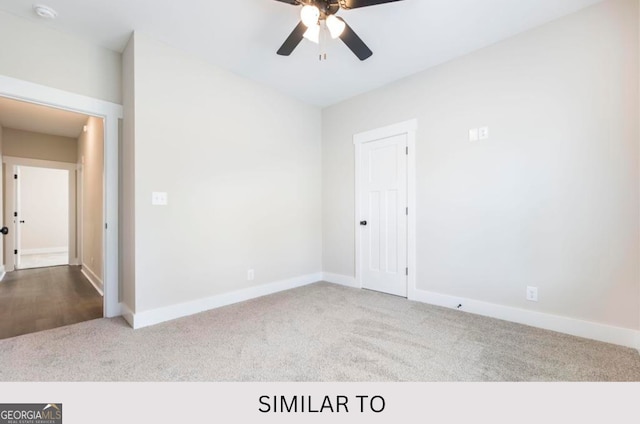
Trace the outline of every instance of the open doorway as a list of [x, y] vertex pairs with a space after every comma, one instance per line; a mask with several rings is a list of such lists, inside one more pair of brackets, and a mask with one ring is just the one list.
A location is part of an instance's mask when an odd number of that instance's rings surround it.
[[[118, 263], [120, 259], [119, 250], [120, 227], [119, 222], [119, 142], [123, 112], [122, 105], [10, 77], [0, 75], [0, 97], [23, 101], [31, 104], [44, 105], [60, 110], [77, 112], [96, 117], [103, 125], [102, 133], [104, 138], [103, 159], [104, 170], [103, 213], [103, 262], [104, 268], [102, 272], [104, 286], [103, 309], [105, 317], [114, 317], [133, 312], [121, 302], [121, 295], [130, 301], [131, 308], [136, 307], [132, 281], [123, 282], [120, 276]], [[0, 224], [10, 217], [2, 217], [4, 208], [0, 207]], [[4, 263], [0, 267], [0, 283], [5, 273]], [[4, 257], [3, 243], [0, 243], [0, 257]]]
[[4, 209], [5, 222], [12, 230], [4, 237], [3, 246], [6, 276], [0, 284], [0, 308], [6, 315], [0, 323], [0, 339], [79, 322], [104, 316], [103, 308], [104, 214], [104, 119], [16, 100], [0, 97], [0, 136], [4, 181], [1, 199]]

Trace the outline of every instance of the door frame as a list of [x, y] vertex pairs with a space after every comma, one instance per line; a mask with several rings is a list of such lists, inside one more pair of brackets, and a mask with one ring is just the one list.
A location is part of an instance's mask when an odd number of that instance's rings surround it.
[[114, 317], [122, 314], [122, 307], [119, 301], [118, 228], [118, 164], [119, 122], [123, 116], [123, 110], [122, 105], [61, 90], [34, 83], [0, 75], [0, 96], [98, 117], [104, 119], [104, 143], [103, 214], [105, 226], [103, 250], [104, 305], [103, 309], [105, 317]]
[[[19, 211], [19, 206], [17, 196], [17, 189], [15, 181], [12, 176], [16, 173], [17, 167], [29, 167], [64, 170], [69, 172], [68, 178], [69, 198], [69, 210], [68, 214], [69, 222], [69, 252], [68, 261], [69, 265], [78, 265], [78, 247], [75, 241], [78, 229], [76, 225], [76, 171], [77, 165], [72, 163], [31, 159], [7, 156], [2, 156], [2, 162], [5, 166], [5, 181], [11, 181], [11, 184], [6, 184], [6, 191], [4, 197], [5, 202], [4, 206], [4, 210], [10, 212], [5, 221], [12, 220], [11, 211]], [[6, 247], [19, 249], [18, 242], [17, 222], [14, 222], [13, 231], [6, 235]], [[14, 271], [16, 267], [15, 255], [7, 254], [7, 260], [5, 264], [5, 270], [8, 272]], [[75, 256], [72, 250], [72, 244], [75, 245]]]
[[407, 298], [411, 300], [416, 299], [416, 174], [416, 163], [415, 154], [416, 134], [418, 126], [417, 118], [353, 135], [353, 143], [355, 147], [355, 212], [354, 219], [355, 255], [355, 275], [356, 285], [362, 289], [362, 251], [359, 222], [362, 212], [360, 203], [361, 189], [360, 185], [361, 157], [362, 148], [364, 144], [382, 139], [400, 135], [406, 135], [408, 151], [407, 156], [407, 201], [409, 210], [407, 221], [407, 265], [408, 269], [407, 290]]

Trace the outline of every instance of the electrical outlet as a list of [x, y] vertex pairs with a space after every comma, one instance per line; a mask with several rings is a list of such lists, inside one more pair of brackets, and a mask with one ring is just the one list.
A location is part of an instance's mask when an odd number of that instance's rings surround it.
[[526, 297], [528, 301], [538, 302], [538, 288], [536, 287], [527, 286], [526, 291]]
[[254, 280], [255, 276], [254, 270], [253, 269], [249, 269], [247, 272], [247, 280], [250, 281]]
[[478, 129], [478, 136], [480, 140], [488, 139], [489, 137], [489, 128], [487, 127], [482, 127]]

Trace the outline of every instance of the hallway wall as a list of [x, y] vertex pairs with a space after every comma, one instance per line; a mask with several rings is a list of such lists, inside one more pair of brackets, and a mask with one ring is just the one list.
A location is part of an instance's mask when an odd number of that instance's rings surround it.
[[80, 135], [77, 145], [78, 149], [77, 156], [82, 169], [82, 192], [81, 196], [82, 202], [82, 225], [81, 256], [83, 269], [88, 270], [97, 283], [101, 285], [103, 281], [104, 255], [104, 201], [103, 197], [104, 189], [104, 126], [102, 118], [90, 117], [86, 124], [87, 131]]
[[78, 141], [73, 138], [32, 132], [8, 128], [4, 129], [3, 155], [7, 156], [61, 162], [76, 163], [77, 159]]

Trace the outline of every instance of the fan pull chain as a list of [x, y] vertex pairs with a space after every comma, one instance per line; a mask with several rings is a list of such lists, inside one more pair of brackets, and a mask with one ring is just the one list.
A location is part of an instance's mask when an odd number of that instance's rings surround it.
[[327, 30], [326, 23], [323, 19], [320, 23], [319, 46], [319, 61], [327, 60], [327, 56], [326, 51], [327, 41], [326, 43], [327, 37], [326, 38]]

